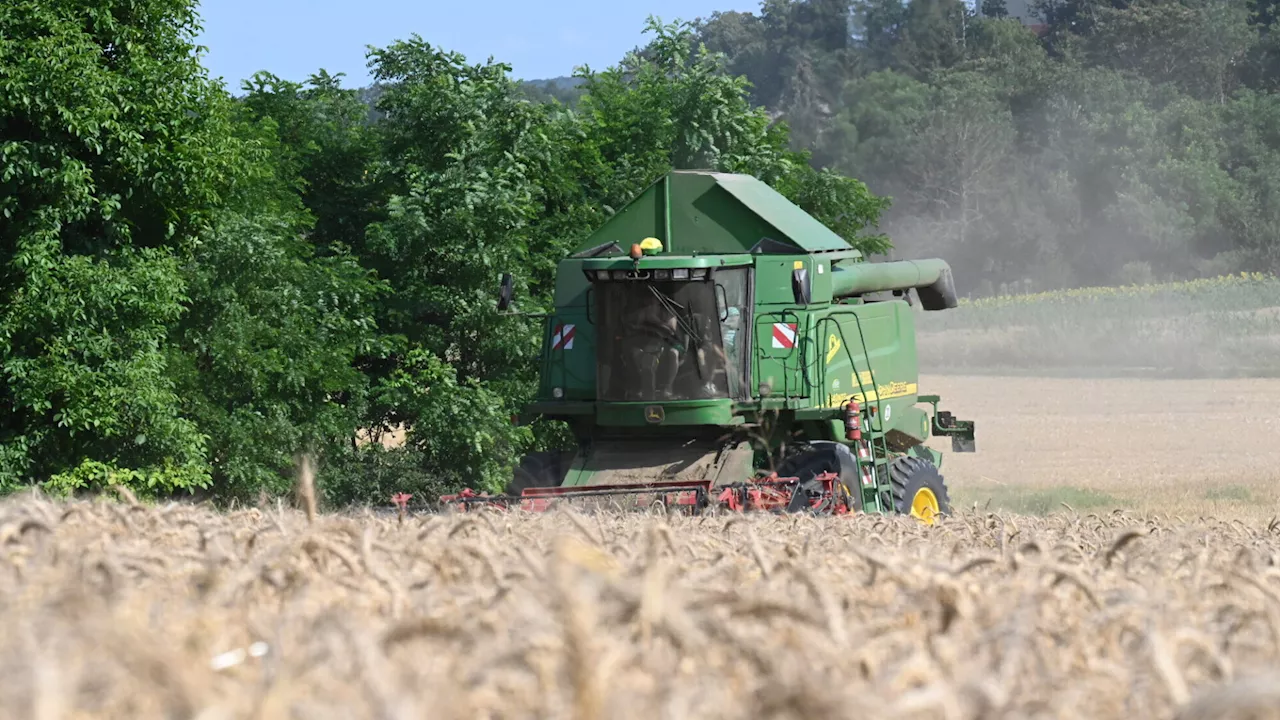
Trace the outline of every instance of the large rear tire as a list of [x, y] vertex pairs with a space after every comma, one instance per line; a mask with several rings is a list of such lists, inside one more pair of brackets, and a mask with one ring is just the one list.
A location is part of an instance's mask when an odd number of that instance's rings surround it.
[[518, 495], [529, 488], [554, 487], [560, 485], [563, 477], [563, 466], [564, 453], [554, 452], [536, 452], [525, 455], [514, 470], [512, 481], [508, 485], [504, 493], [511, 495]]
[[940, 515], [950, 514], [949, 498], [945, 481], [936, 465], [926, 459], [910, 456], [901, 456], [890, 463], [890, 477], [895, 507], [898, 513], [914, 517], [927, 525], [934, 525]]
[[839, 479], [837, 490], [851, 512], [861, 512], [863, 508], [857, 469], [857, 461], [851, 450], [841, 443], [829, 441], [814, 441], [795, 452], [784, 457], [775, 470], [780, 478], [795, 477], [799, 479], [799, 484], [787, 512], [797, 512], [810, 508], [809, 501], [822, 491], [815, 478], [824, 473], [835, 473]]

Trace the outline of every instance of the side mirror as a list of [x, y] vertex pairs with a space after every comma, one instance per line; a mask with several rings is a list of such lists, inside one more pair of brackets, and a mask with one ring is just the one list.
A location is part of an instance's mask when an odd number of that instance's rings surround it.
[[503, 273], [501, 281], [501, 285], [498, 306], [498, 311], [505, 311], [510, 307], [514, 293], [514, 283], [513, 276], [509, 273]]
[[793, 271], [792, 278], [793, 293], [795, 302], [800, 305], [808, 305], [811, 300], [811, 288], [810, 281], [807, 269], [800, 268]]

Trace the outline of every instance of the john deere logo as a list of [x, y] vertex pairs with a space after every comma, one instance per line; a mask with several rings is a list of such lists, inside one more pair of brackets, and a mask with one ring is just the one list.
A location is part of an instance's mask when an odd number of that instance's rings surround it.
[[645, 409], [645, 418], [647, 422], [655, 424], [663, 422], [664, 418], [664, 409], [660, 406], [650, 406]]

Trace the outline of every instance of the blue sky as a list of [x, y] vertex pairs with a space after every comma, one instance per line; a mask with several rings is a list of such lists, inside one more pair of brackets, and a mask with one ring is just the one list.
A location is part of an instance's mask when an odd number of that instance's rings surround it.
[[645, 18], [652, 13], [665, 21], [696, 19], [716, 11], [758, 11], [760, 0], [555, 0], [548, 2], [501, 0], [201, 0], [200, 12], [204, 29], [197, 42], [208, 48], [203, 60], [211, 75], [224, 78], [230, 91], [239, 92], [240, 81], [263, 69], [297, 82], [319, 69], [346, 73], [344, 87], [365, 86], [369, 80], [365, 57], [366, 45], [382, 46], [415, 33], [434, 45], [463, 53], [470, 62], [482, 62], [490, 56], [512, 66], [515, 78], [532, 79], [570, 75], [575, 65], [588, 64], [595, 70], [616, 63], [625, 52], [642, 43]]

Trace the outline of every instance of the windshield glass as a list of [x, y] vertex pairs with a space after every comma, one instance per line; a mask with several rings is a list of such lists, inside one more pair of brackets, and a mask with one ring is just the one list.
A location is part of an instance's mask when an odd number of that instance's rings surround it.
[[722, 398], [728, 398], [732, 391], [723, 343], [724, 289], [716, 289], [719, 283], [704, 281], [631, 281], [601, 281], [595, 284], [598, 337], [598, 375], [600, 400], [612, 401], [653, 402]]

